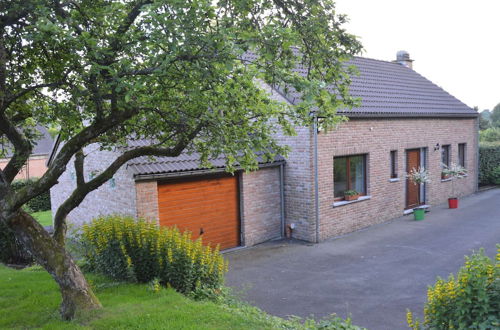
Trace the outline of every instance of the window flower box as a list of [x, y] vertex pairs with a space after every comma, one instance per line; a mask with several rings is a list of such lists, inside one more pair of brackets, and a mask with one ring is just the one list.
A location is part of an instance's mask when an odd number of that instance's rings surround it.
[[344, 192], [344, 197], [345, 201], [351, 201], [356, 200], [358, 199], [360, 195], [357, 191], [353, 190], [348, 190]]

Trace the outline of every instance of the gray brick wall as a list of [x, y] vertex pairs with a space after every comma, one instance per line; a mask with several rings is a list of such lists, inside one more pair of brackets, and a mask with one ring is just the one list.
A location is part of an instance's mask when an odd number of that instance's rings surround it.
[[[290, 147], [291, 151], [287, 157], [284, 172], [284, 176], [285, 214], [286, 224], [294, 224], [295, 228], [293, 232], [293, 237], [299, 239], [310, 241], [315, 240], [314, 186], [313, 157], [312, 150], [313, 136], [311, 128], [303, 127], [296, 127], [296, 136], [290, 136], [280, 133], [275, 136], [276, 140], [282, 145], [286, 145]], [[273, 90], [267, 84], [261, 84], [261, 87], [269, 93], [271, 98], [284, 103], [289, 103], [282, 95]]]
[[240, 178], [241, 221], [244, 245], [250, 246], [272, 239], [281, 237], [281, 213], [280, 190], [280, 178], [279, 167], [264, 168], [257, 171], [246, 173], [241, 173]]
[[145, 219], [149, 221], [159, 222], [158, 190], [158, 184], [156, 180], [149, 180], [145, 181], [138, 181], [135, 183], [136, 197], [136, 201], [137, 217]]
[[[136, 199], [135, 184], [132, 175], [127, 169], [125, 164], [114, 176], [112, 180], [108, 181], [96, 190], [88, 194], [84, 201], [68, 215], [68, 224], [71, 226], [80, 226], [98, 216], [111, 214], [136, 215]], [[54, 215], [57, 209], [70, 195], [76, 187], [76, 180], [73, 159], [68, 165], [66, 170], [59, 179], [57, 184], [51, 189], [51, 195], [52, 211]], [[98, 173], [106, 168], [119, 154], [111, 151], [98, 151], [98, 145], [94, 144], [85, 148], [84, 153], [86, 154], [85, 163], [85, 179], [88, 180], [92, 173]]]

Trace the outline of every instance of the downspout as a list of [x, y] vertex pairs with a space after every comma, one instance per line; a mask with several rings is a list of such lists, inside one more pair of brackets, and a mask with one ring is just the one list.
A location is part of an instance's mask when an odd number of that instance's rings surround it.
[[280, 167], [280, 204], [281, 210], [280, 214], [281, 218], [281, 237], [285, 237], [285, 213], [284, 209], [285, 205], [284, 200], [284, 164], [281, 164]]
[[[476, 138], [475, 144], [476, 160], [476, 173], [475, 177], [476, 185], [475, 191], [476, 193], [479, 189], [479, 178], [480, 164], [480, 160], [479, 141], [479, 127], [480, 117], [479, 119], [480, 113], [476, 119], [476, 134], [475, 138]], [[467, 155], [466, 151], [464, 156], [466, 159]]]
[[319, 223], [320, 219], [319, 212], [319, 199], [318, 176], [318, 122], [317, 117], [315, 113], [313, 113], [314, 118], [313, 119], [313, 133], [314, 139], [313, 143], [314, 155], [314, 175], [315, 197], [315, 219], [316, 243], [319, 243], [320, 239]]

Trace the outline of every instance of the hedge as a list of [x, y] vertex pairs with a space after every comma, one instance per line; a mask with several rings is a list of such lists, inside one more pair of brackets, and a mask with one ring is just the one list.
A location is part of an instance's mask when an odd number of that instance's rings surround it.
[[500, 145], [495, 145], [481, 144], [479, 148], [479, 183], [483, 185], [490, 184], [500, 184]]
[[[46, 191], [27, 202], [26, 206], [33, 212], [46, 211], [51, 209], [50, 195], [50, 191]], [[17, 191], [23, 188], [27, 185], [37, 181], [37, 178], [17, 180], [12, 183], [12, 188]]]

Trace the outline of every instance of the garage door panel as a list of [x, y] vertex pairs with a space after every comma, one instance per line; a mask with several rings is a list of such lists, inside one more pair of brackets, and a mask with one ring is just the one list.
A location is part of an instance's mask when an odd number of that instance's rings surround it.
[[188, 230], [192, 232], [192, 238], [197, 239], [200, 235], [200, 228], [203, 228], [203, 242], [212, 246], [220, 244], [222, 249], [238, 246], [240, 233], [239, 214], [238, 187], [236, 177], [218, 177], [168, 183], [158, 185], [158, 203], [160, 218], [160, 224], [164, 226], [176, 226], [181, 230]]
[[205, 231], [210, 230], [218, 230], [222, 229], [227, 228], [234, 231], [234, 225], [231, 223], [226, 224], [222, 224], [218, 222], [213, 218], [205, 218], [201, 221], [197, 220], [181, 220], [175, 223], [170, 221], [169, 223], [163, 222], [162, 225], [167, 226], [172, 226], [170, 227], [177, 226], [178, 228], [185, 227], [190, 227], [195, 228], [198, 232], [200, 228], [204, 228]]
[[196, 190], [190, 190], [179, 192], [172, 191], [166, 192], [159, 192], [159, 201], [167, 203], [177, 201], [181, 198], [188, 200], [203, 199], [210, 198], [213, 200], [221, 200], [225, 198], [235, 198], [234, 193], [234, 189], [212, 189], [214, 190], [200, 192]]
[[220, 179], [198, 180], [194, 180], [175, 183], [171, 186], [167, 186], [163, 185], [159, 187], [159, 192], [173, 192], [178, 193], [183, 191], [192, 190], [199, 190], [199, 187], [202, 186], [204, 187], [204, 191], [208, 191], [212, 189], [212, 190], [216, 188], [228, 189], [226, 182], [228, 179], [232, 181], [236, 181], [236, 177], [225, 177], [227, 178]]
[[195, 212], [196, 214], [200, 214], [200, 210], [203, 210], [205, 215], [215, 214], [219, 216], [221, 211], [230, 212], [228, 211], [232, 210], [237, 213], [238, 209], [234, 208], [230, 208], [227, 204], [232, 202], [228, 199], [219, 202], [214, 201], [208, 206], [204, 201], [196, 200], [192, 200], [184, 201], [185, 205], [178, 205], [176, 206], [174, 202], [169, 203], [170, 205], [166, 207], [159, 207], [159, 212], [164, 212], [166, 216], [170, 216], [174, 215], [178, 213], [187, 212]]
[[[176, 216], [184, 216], [186, 217], [191, 216], [195, 216], [200, 215], [206, 217], [219, 217], [221, 212], [229, 213], [231, 211], [235, 214], [239, 213], [237, 208], [230, 208], [226, 205], [222, 204], [214, 204], [211, 206], [203, 205], [203, 207], [194, 205], [190, 205], [182, 205], [177, 207], [173, 206], [167, 207], [160, 207], [159, 212], [170, 218], [175, 222], [177, 221]], [[228, 200], [226, 200], [223, 202], [227, 204]]]
[[[218, 217], [199, 217], [195, 214], [193, 215], [194, 219], [179, 219], [179, 221], [166, 221], [161, 223], [161, 225], [168, 226], [172, 226], [177, 225], [178, 227], [191, 225], [195, 225], [201, 228], [202, 227], [220, 228], [225, 227], [233, 228], [235, 223], [221, 224]], [[186, 215], [187, 218], [190, 215]], [[179, 215], [180, 217], [184, 215]]]
[[[222, 205], [226, 204], [229, 200], [234, 199], [234, 194], [225, 194], [221, 195], [215, 194], [211, 196], [210, 195], [204, 196], [192, 196], [188, 195], [184, 196], [175, 196], [183, 199], [182, 207], [188, 208], [192, 204], [198, 207], [202, 206], [209, 205], [203, 201], [210, 199], [210, 205], [217, 205], [221, 204]], [[170, 200], [163, 199], [159, 199], [160, 208], [175, 208], [179, 207], [178, 199], [168, 199]]]
[[163, 203], [163, 202], [167, 203], [177, 201], [181, 198], [188, 200], [196, 200], [210, 198], [213, 200], [221, 200], [225, 198], [234, 198], [234, 189], [224, 189], [226, 190], [218, 189], [214, 189], [209, 191], [200, 192], [196, 190], [188, 190], [180, 192], [172, 192], [174, 191], [166, 192], [159, 192], [159, 201]]

